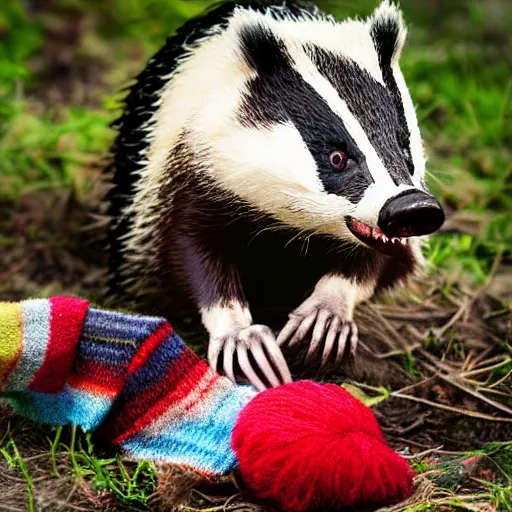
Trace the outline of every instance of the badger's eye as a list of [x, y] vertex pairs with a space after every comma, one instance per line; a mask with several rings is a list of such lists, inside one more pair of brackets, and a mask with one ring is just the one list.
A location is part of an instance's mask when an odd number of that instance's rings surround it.
[[346, 154], [339, 150], [334, 150], [336, 151], [331, 152], [329, 156], [329, 160], [330, 164], [334, 169], [338, 170], [342, 170], [346, 167], [347, 163], [347, 158]]

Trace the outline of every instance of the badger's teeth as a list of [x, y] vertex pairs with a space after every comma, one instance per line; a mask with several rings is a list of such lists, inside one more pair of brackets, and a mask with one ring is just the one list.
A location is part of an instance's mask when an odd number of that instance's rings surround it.
[[403, 246], [407, 245], [407, 239], [405, 238], [392, 237], [388, 237], [378, 228], [372, 228], [371, 231], [371, 237], [375, 240], [385, 243], [391, 242], [393, 244], [401, 243]]

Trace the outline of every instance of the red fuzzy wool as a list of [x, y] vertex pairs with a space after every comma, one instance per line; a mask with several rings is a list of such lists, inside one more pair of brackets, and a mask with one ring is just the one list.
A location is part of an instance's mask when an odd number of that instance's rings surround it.
[[89, 301], [63, 296], [50, 297], [51, 308], [50, 317], [50, 335], [43, 365], [35, 374], [29, 387], [32, 391], [51, 394], [60, 392], [64, 387], [72, 369], [75, 358], [75, 354], [89, 306]]
[[302, 512], [318, 510], [336, 510], [355, 505], [388, 505], [406, 499], [412, 492], [413, 472], [404, 458], [388, 447], [372, 411], [342, 388], [330, 384], [322, 385], [306, 380], [266, 390], [258, 395], [240, 412], [232, 437], [232, 446], [238, 458], [241, 477], [246, 488], [256, 497], [271, 501], [287, 512]]

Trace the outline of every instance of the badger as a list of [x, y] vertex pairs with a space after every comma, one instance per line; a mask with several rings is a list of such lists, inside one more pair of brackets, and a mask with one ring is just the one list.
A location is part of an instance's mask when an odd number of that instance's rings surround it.
[[289, 347], [306, 344], [308, 361], [315, 355], [321, 364], [338, 364], [355, 353], [359, 337], [353, 310], [358, 304], [401, 284], [423, 264], [422, 241], [445, 222], [442, 207], [428, 190], [424, 179], [426, 159], [414, 107], [398, 63], [407, 34], [400, 9], [388, 0], [382, 1], [368, 18], [339, 21], [312, 5], [296, 1], [251, 1], [221, 3], [184, 24], [151, 59], [126, 94], [123, 114], [114, 125], [118, 132], [113, 148], [112, 188], [109, 197], [111, 223], [109, 232], [111, 292], [147, 306], [148, 312], [166, 315], [175, 325], [190, 314], [201, 320], [208, 338], [207, 361], [234, 381], [243, 377], [260, 390], [292, 379], [284, 354]]

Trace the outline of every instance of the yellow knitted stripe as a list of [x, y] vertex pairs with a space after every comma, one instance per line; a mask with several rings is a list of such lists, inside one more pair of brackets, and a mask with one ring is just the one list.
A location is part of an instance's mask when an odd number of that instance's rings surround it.
[[14, 368], [21, 354], [22, 348], [22, 308], [20, 303], [5, 303], [0, 302], [0, 390], [2, 390], [9, 375]]

